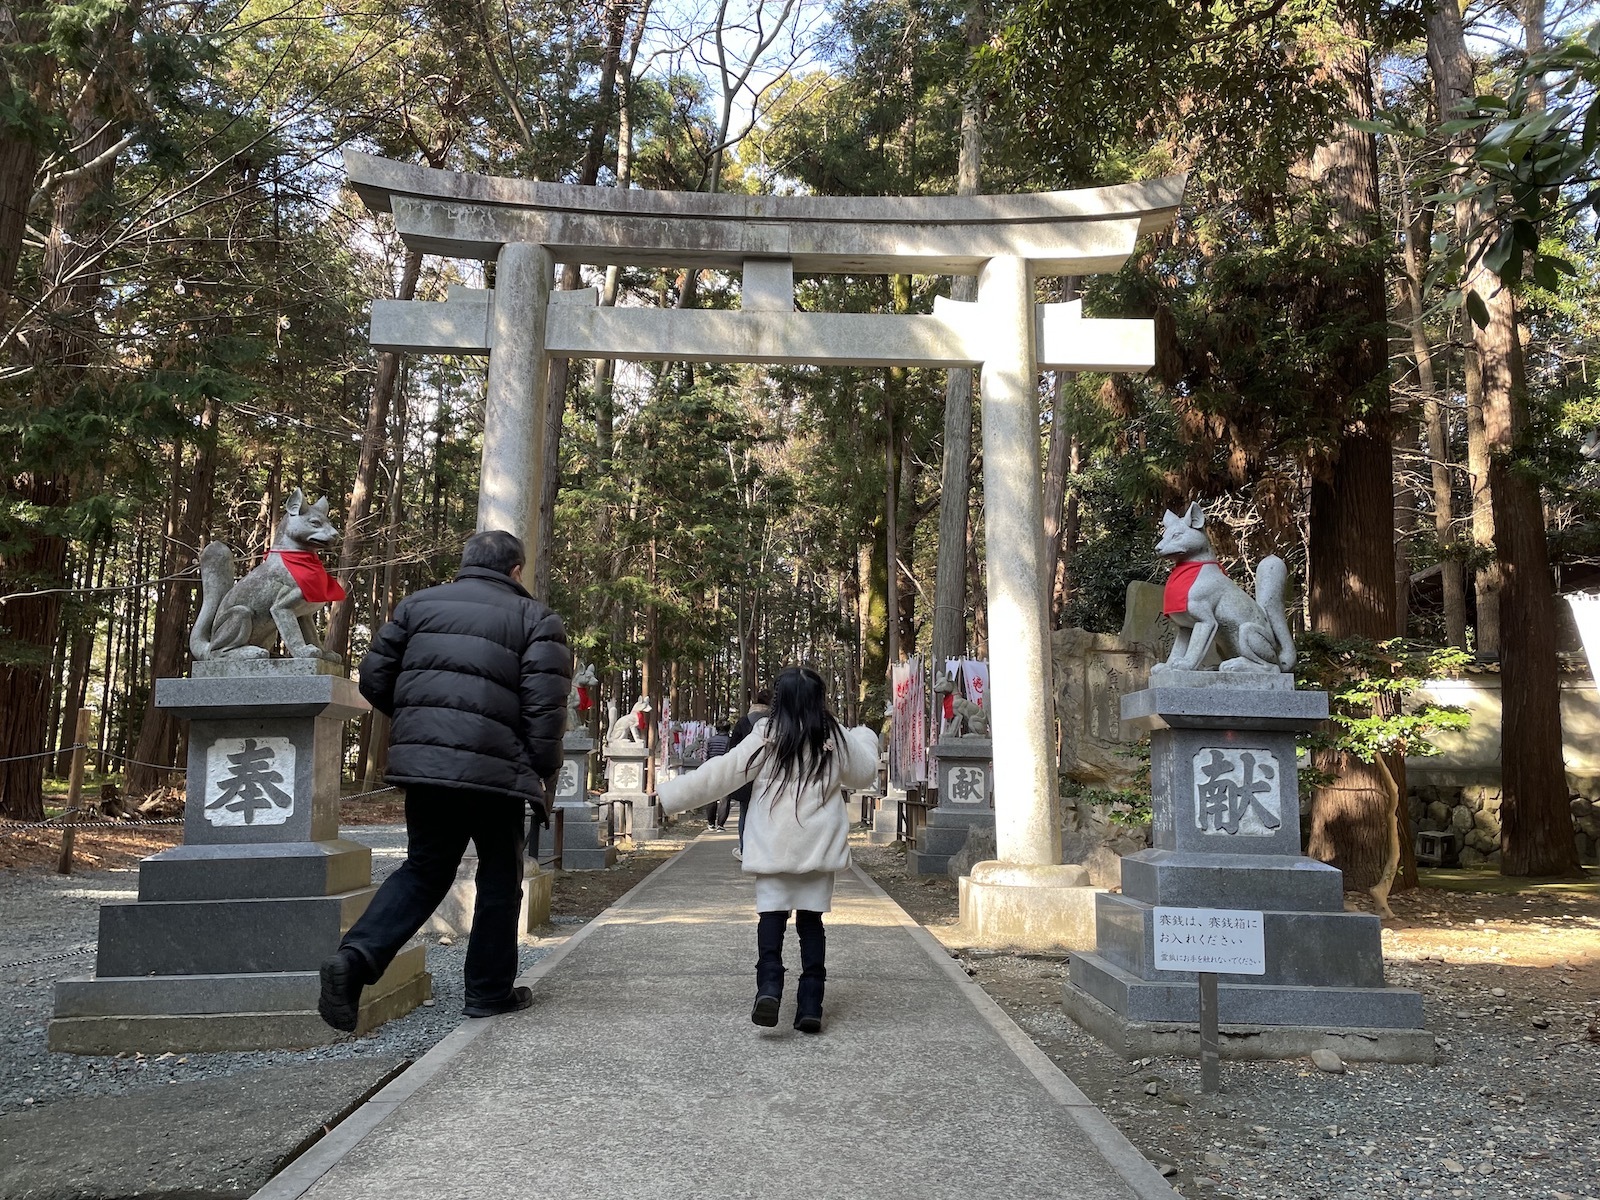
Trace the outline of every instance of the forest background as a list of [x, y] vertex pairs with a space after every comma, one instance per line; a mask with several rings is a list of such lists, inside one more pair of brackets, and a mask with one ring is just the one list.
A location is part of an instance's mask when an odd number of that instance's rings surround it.
[[[906, 195], [1070, 189], [1186, 171], [1186, 200], [1174, 230], [1145, 240], [1119, 275], [1044, 283], [1041, 299], [1082, 298], [1088, 315], [1154, 318], [1159, 362], [1149, 377], [1046, 375], [1040, 429], [1053, 625], [1115, 630], [1128, 580], [1162, 578], [1152, 538], [1161, 507], [1205, 500], [1225, 559], [1237, 568], [1273, 551], [1290, 560], [1309, 673], [1341, 688], [1344, 736], [1320, 752], [1309, 847], [1363, 887], [1405, 832], [1403, 755], [1418, 729], [1397, 715], [1402, 681], [1452, 648], [1501, 670], [1505, 701], [1502, 871], [1554, 875], [1576, 869], [1556, 700], [1576, 639], [1558, 594], [1598, 583], [1600, 472], [1582, 449], [1600, 418], [1595, 160], [1600, 27], [1583, 1], [1179, 0], [735, 0], [672, 7], [659, 0], [70, 0], [0, 3], [0, 332], [0, 816], [38, 818], [45, 775], [63, 770], [79, 708], [94, 708], [97, 762], [136, 799], [170, 784], [182, 731], [151, 703], [153, 679], [184, 673], [200, 546], [219, 538], [256, 561], [291, 490], [331, 496], [349, 601], [334, 608], [328, 642], [355, 659], [398, 596], [450, 576], [475, 518], [485, 372], [480, 359], [375, 355], [364, 334], [372, 298], [441, 299], [450, 284], [492, 285], [485, 266], [411, 253], [342, 186], [339, 149], [350, 146], [436, 167], [607, 186], [712, 192]], [[778, 664], [806, 659], [828, 675], [841, 716], [877, 720], [890, 661], [986, 654], [980, 431], [970, 372], [575, 363], [555, 368], [545, 557], [532, 574], [622, 707], [644, 690], [685, 718], [731, 718]], [[560, 286], [599, 285], [605, 304], [734, 305], [738, 282], [716, 273], [565, 266]], [[969, 299], [970, 279], [828, 276], [798, 281], [803, 309], [925, 313], [940, 291]], [[348, 759], [358, 781], [382, 777], [382, 718], [355, 729]]]

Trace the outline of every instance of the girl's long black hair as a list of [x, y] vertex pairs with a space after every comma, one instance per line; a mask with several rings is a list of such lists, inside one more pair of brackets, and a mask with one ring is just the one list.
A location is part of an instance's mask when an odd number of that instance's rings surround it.
[[794, 783], [797, 814], [800, 794], [808, 784], [821, 783], [827, 771], [828, 755], [825, 745], [831, 738], [836, 748], [842, 735], [842, 728], [827, 707], [826, 687], [819, 673], [804, 667], [788, 667], [779, 673], [774, 684], [767, 741], [761, 753], [770, 756], [771, 770], [782, 786], [773, 793], [772, 805], [776, 805], [778, 793], [790, 783]]

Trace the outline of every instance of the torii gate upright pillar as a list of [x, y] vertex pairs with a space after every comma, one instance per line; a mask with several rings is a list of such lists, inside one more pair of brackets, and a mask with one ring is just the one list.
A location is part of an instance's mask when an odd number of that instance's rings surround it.
[[978, 942], [1034, 948], [1091, 948], [1096, 940], [1094, 896], [1086, 867], [1061, 864], [1059, 787], [1048, 739], [1052, 716], [1048, 623], [1049, 581], [1045, 579], [1039, 448], [1038, 363], [1033, 268], [1026, 258], [1005, 256], [990, 258], [980, 270], [976, 310], [985, 329], [985, 357], [980, 367], [983, 426], [983, 470], [990, 626], [991, 685], [988, 696], [993, 746], [997, 860], [977, 863], [959, 882], [961, 923], [969, 937]]
[[979, 275], [978, 308], [989, 328], [989, 355], [981, 366], [982, 437], [989, 608], [992, 627], [1005, 633], [990, 640], [991, 678], [1005, 681], [989, 695], [996, 793], [1009, 801], [995, 808], [998, 858], [1016, 864], [1053, 865], [1060, 862], [1060, 836], [1054, 764], [1047, 740], [1051, 711], [1048, 689], [1048, 640], [1043, 561], [1033, 277], [1027, 261], [1007, 256], [989, 260]]
[[494, 302], [490, 315], [490, 350], [484, 425], [482, 465], [477, 530], [503, 529], [521, 538], [530, 559], [545, 549], [537, 545], [538, 504], [543, 482], [543, 431], [548, 371], [545, 332], [554, 268], [552, 252], [538, 244], [515, 242], [505, 244], [496, 257]]

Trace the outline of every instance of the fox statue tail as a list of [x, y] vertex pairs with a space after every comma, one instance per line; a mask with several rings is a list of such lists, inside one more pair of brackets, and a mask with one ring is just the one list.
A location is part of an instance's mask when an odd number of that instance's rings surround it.
[[1287, 587], [1287, 568], [1283, 560], [1276, 556], [1268, 556], [1260, 561], [1256, 573], [1256, 600], [1267, 617], [1278, 646], [1277, 663], [1285, 672], [1292, 669], [1296, 660], [1296, 650], [1287, 624], [1284, 607], [1284, 600]]
[[190, 637], [190, 649], [194, 659], [203, 660], [210, 656], [213, 621], [223, 598], [235, 582], [232, 554], [227, 545], [214, 541], [204, 548], [199, 559], [199, 570], [202, 588], [202, 604]]

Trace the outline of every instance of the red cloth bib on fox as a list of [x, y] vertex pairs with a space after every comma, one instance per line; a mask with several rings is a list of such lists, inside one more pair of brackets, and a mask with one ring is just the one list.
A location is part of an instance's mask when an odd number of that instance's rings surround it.
[[1209, 565], [1207, 561], [1196, 562], [1180, 562], [1174, 566], [1165, 584], [1163, 596], [1163, 614], [1170, 615], [1187, 612], [1189, 591], [1204, 566]]
[[345, 599], [347, 594], [342, 586], [326, 569], [319, 556], [312, 551], [289, 551], [273, 549], [270, 554], [280, 558], [301, 590], [306, 601], [313, 603], [335, 602]]

